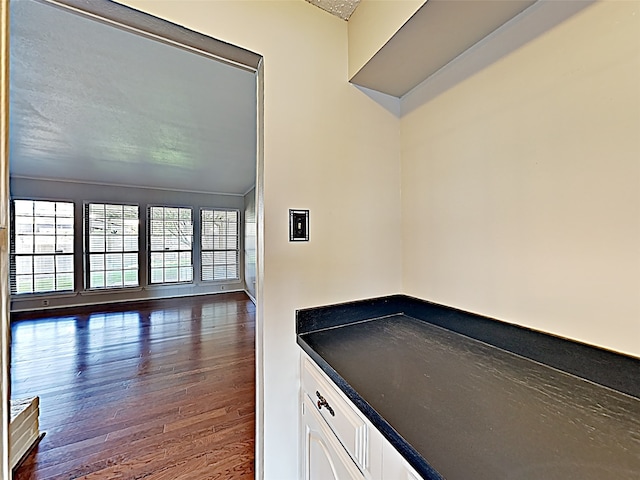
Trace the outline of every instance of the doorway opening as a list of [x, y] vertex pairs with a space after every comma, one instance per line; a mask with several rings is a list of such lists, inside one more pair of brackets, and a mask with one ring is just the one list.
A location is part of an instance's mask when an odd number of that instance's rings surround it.
[[[126, 302], [164, 304], [178, 297], [244, 291], [256, 305], [255, 347], [256, 431], [261, 432], [261, 241], [262, 237], [261, 56], [106, 0], [93, 2], [28, 0], [9, 3], [12, 15], [24, 15], [29, 21], [12, 21], [10, 142], [11, 196], [32, 212], [13, 219], [11, 288], [13, 311], [24, 313], [56, 308], [81, 308]], [[65, 224], [72, 237], [64, 245], [62, 228], [49, 232], [39, 215], [53, 205], [53, 225]], [[138, 314], [136, 325], [152, 322], [146, 332], [153, 331], [153, 311]], [[61, 203], [71, 204], [72, 220], [56, 213]], [[233, 113], [245, 107], [249, 97], [252, 118]], [[260, 434], [256, 437], [256, 470], [260, 468]], [[205, 320], [205, 306], [190, 313]], [[131, 319], [121, 312], [114, 317], [127, 324]], [[243, 84], [251, 91], [229, 91]]]

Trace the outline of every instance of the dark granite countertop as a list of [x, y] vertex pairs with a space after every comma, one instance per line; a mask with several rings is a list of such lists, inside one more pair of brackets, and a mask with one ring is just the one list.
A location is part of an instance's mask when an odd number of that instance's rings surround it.
[[[613, 366], [622, 371], [615, 374], [624, 388], [616, 389], [559, 369], [552, 348], [547, 345], [545, 354], [553, 365], [504, 348], [509, 336], [506, 331], [481, 340], [434, 324], [428, 320], [445, 314], [453, 325], [457, 314], [463, 324], [470, 314], [423, 302], [407, 297], [404, 309], [401, 296], [298, 311], [298, 343], [385, 436], [425, 478], [468, 479], [640, 479], [640, 399], [633, 395], [639, 378], [640, 363], [637, 359], [613, 354], [556, 338], [550, 342], [573, 357], [569, 370], [585, 370], [590, 377], [605, 374], [592, 371]], [[516, 328], [511, 333], [520, 339], [510, 341], [516, 345], [539, 341], [544, 344], [546, 335]], [[498, 323], [490, 328], [513, 330], [513, 326], [478, 317], [478, 321]], [[396, 310], [409, 310], [408, 304], [419, 319]]]

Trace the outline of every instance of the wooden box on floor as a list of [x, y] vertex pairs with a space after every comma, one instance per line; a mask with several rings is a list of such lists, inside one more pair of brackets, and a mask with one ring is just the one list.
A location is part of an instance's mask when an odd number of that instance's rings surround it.
[[16, 467], [24, 456], [39, 438], [40, 434], [39, 429], [39, 397], [21, 399], [11, 399], [10, 440], [10, 464], [12, 469]]

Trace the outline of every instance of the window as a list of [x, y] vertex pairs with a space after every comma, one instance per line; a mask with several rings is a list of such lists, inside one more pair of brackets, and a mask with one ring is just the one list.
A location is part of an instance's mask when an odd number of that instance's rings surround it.
[[70, 202], [15, 200], [13, 204], [13, 220], [10, 275], [11, 293], [17, 294], [74, 291], [74, 263], [73, 259], [74, 243], [74, 204]]
[[201, 214], [201, 279], [205, 281], [238, 279], [239, 243], [239, 228], [238, 224], [239, 212], [231, 210], [224, 210], [202, 209]]
[[193, 234], [192, 209], [188, 208], [154, 206], [149, 208], [149, 218], [150, 280], [150, 284], [189, 282], [193, 280], [192, 246]]
[[138, 206], [94, 203], [90, 203], [85, 207], [86, 237], [86, 250], [87, 280], [89, 289], [96, 289], [134, 287], [139, 285], [138, 251], [139, 247], [138, 235], [139, 231], [139, 211]]

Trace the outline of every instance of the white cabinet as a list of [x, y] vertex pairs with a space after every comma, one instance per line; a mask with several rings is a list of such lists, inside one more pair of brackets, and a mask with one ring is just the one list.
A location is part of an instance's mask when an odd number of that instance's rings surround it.
[[303, 395], [309, 398], [314, 409], [326, 423], [335, 436], [361, 471], [366, 472], [369, 466], [369, 430], [366, 419], [360, 413], [343, 395], [321, 370], [308, 359], [303, 359], [302, 374]]
[[382, 479], [395, 480], [422, 480], [422, 478], [408, 463], [402, 456], [390, 443], [385, 441], [383, 444], [383, 470]]
[[361, 480], [365, 478], [319, 414], [310, 398], [305, 395], [303, 409], [304, 447], [304, 480]]
[[363, 415], [344, 394], [315, 364], [307, 355], [302, 354], [302, 419], [301, 446], [303, 474], [303, 480], [355, 479], [376, 480], [422, 480], [419, 476], [400, 454]]

